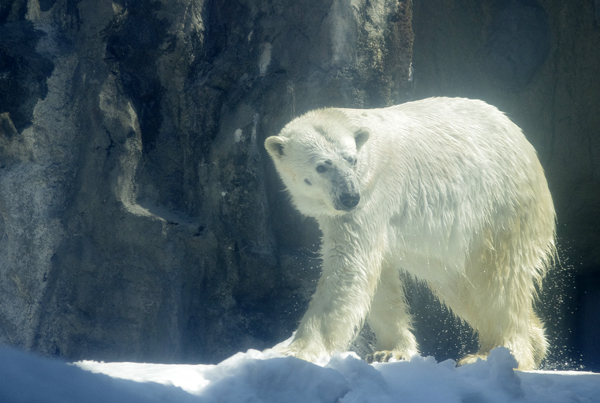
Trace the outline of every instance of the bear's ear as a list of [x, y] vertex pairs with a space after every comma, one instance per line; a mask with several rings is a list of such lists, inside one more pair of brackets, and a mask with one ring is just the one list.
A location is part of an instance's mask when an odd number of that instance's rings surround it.
[[281, 159], [285, 155], [284, 146], [287, 141], [287, 139], [283, 137], [275, 136], [270, 136], [265, 141], [265, 147], [266, 149], [273, 159]]
[[360, 128], [356, 130], [355, 129], [354, 135], [356, 146], [357, 151], [366, 143], [369, 138], [370, 135], [368, 129], [364, 128]]

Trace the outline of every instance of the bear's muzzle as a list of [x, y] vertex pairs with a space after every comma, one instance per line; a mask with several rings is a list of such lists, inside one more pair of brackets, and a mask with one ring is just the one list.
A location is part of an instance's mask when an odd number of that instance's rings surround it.
[[330, 178], [333, 191], [331, 195], [334, 207], [337, 211], [350, 211], [356, 208], [360, 201], [360, 195], [358, 183], [355, 173], [348, 167], [338, 165], [335, 168], [328, 171]]

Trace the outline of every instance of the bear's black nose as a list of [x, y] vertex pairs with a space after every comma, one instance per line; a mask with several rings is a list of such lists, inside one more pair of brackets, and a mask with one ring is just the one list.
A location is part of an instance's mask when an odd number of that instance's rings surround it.
[[360, 200], [360, 195], [357, 193], [344, 193], [340, 195], [339, 200], [340, 202], [344, 208], [349, 210], [355, 208], [358, 204]]

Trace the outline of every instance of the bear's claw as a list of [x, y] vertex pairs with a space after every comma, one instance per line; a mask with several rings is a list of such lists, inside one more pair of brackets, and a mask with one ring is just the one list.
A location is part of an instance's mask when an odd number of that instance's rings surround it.
[[398, 351], [392, 350], [384, 350], [380, 351], [377, 351], [372, 354], [368, 354], [364, 359], [370, 364], [374, 362], [388, 362], [399, 361], [409, 359], [404, 354]]
[[473, 363], [480, 359], [485, 361], [489, 355], [489, 353], [478, 353], [476, 354], [468, 354], [458, 361], [457, 366], [457, 367], [460, 366]]

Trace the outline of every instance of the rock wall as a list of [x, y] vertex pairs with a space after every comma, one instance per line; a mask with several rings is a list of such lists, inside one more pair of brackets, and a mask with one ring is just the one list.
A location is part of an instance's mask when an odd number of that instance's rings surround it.
[[[263, 138], [277, 133], [286, 122], [308, 110], [324, 106], [379, 107], [428, 96], [450, 95], [485, 99], [506, 112], [525, 132], [540, 154], [557, 207], [562, 265], [554, 270], [543, 288], [541, 303], [553, 341], [551, 361], [600, 368], [600, 351], [595, 347], [600, 324], [596, 314], [600, 295], [600, 194], [599, 135], [600, 3], [596, 0], [561, 2], [557, 0], [415, 0], [413, 17], [412, 1], [380, 0], [241, 0], [0, 0], [0, 338], [0, 342], [70, 359], [124, 360], [164, 362], [215, 362], [248, 348], [265, 348], [289, 336], [302, 314], [319, 274], [317, 251], [318, 228], [293, 210], [262, 147]], [[407, 279], [409, 295], [417, 316], [417, 331], [423, 351], [439, 359], [452, 358], [475, 349], [469, 328], [457, 326], [449, 312], [431, 301], [427, 291]], [[359, 350], [368, 344], [368, 335], [355, 346]]]
[[411, 2], [391, 0], [266, 1], [142, 0], [1, 0], [0, 5], [0, 295], [0, 342], [72, 359], [215, 362], [248, 348], [265, 348], [289, 336], [303, 312], [319, 272], [314, 250], [319, 230], [292, 210], [262, 146], [263, 138], [277, 133], [291, 118], [311, 109], [327, 106], [378, 107], [408, 100], [412, 45]]

